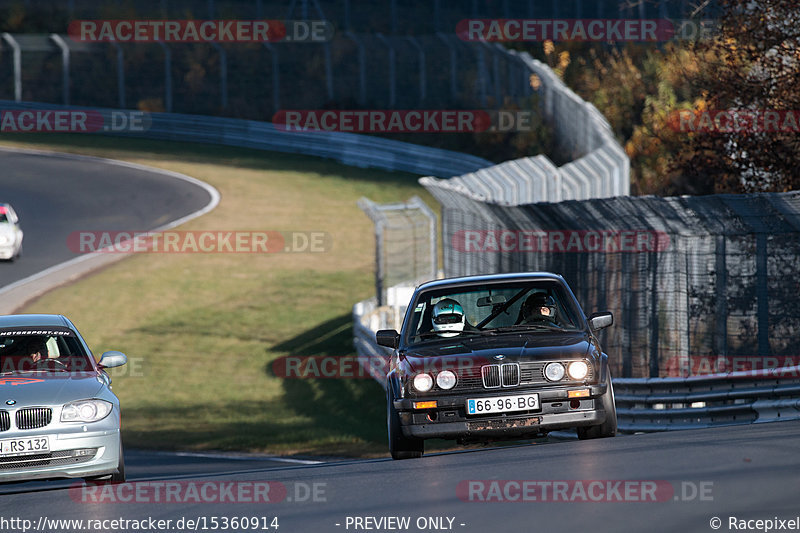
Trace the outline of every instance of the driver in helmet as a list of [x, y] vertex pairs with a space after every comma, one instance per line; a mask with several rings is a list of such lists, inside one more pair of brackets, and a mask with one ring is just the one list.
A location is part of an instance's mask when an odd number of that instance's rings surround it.
[[520, 315], [521, 319], [518, 324], [555, 324], [557, 307], [553, 298], [545, 293], [541, 292], [537, 292], [528, 297], [523, 304]]
[[458, 335], [465, 327], [465, 315], [462, 307], [456, 300], [449, 298], [445, 298], [434, 305], [432, 312], [433, 329], [440, 337], [450, 337]]

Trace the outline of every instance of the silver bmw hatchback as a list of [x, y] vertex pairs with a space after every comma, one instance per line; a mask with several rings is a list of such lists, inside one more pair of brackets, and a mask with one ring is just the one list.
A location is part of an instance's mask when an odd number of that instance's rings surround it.
[[110, 380], [104, 369], [120, 366], [127, 362], [126, 355], [115, 351], [105, 352], [97, 363], [83, 338], [70, 320], [60, 315], [29, 314], [0, 316], [0, 482], [61, 478], [79, 478], [116, 483], [125, 482], [124, 462], [120, 432], [121, 418], [119, 400], [111, 391]]

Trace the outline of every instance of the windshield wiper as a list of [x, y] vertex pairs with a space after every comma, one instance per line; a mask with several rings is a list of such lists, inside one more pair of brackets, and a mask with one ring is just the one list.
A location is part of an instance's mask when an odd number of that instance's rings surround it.
[[443, 340], [447, 339], [449, 340], [458, 339], [466, 335], [481, 335], [485, 332], [481, 330], [464, 330], [459, 332], [458, 331], [458, 335], [450, 336], [441, 336], [438, 332], [432, 331], [426, 332], [413, 336], [412, 339], [416, 339], [418, 343], [419, 342], [431, 340], [436, 340], [440, 339]]
[[534, 330], [556, 331], [563, 332], [570, 331], [567, 329], [559, 326], [542, 324], [517, 324], [519, 325], [507, 326], [503, 326], [484, 330], [484, 332], [488, 334], [495, 333], [501, 333]]

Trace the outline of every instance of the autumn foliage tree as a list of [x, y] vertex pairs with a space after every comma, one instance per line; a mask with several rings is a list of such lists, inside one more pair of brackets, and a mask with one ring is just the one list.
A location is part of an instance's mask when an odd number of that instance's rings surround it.
[[702, 104], [693, 110], [699, 115], [705, 113], [714, 118], [737, 116], [739, 122], [719, 125], [716, 119], [713, 127], [704, 127], [690, 133], [685, 149], [676, 155], [672, 168], [704, 192], [786, 191], [800, 188], [800, 130], [796, 121], [800, 114], [800, 13], [796, 0], [718, 0], [723, 13], [716, 38], [695, 44], [696, 57], [701, 58], [700, 66], [692, 82], [704, 96]]

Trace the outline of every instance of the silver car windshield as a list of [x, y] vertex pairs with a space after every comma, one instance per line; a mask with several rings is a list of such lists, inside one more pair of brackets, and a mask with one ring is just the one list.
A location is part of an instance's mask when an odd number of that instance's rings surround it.
[[5, 374], [27, 372], [77, 372], [94, 370], [90, 359], [76, 335], [66, 333], [58, 334], [43, 334], [24, 332], [16, 334], [9, 334], [15, 332], [0, 331], [0, 373]]

